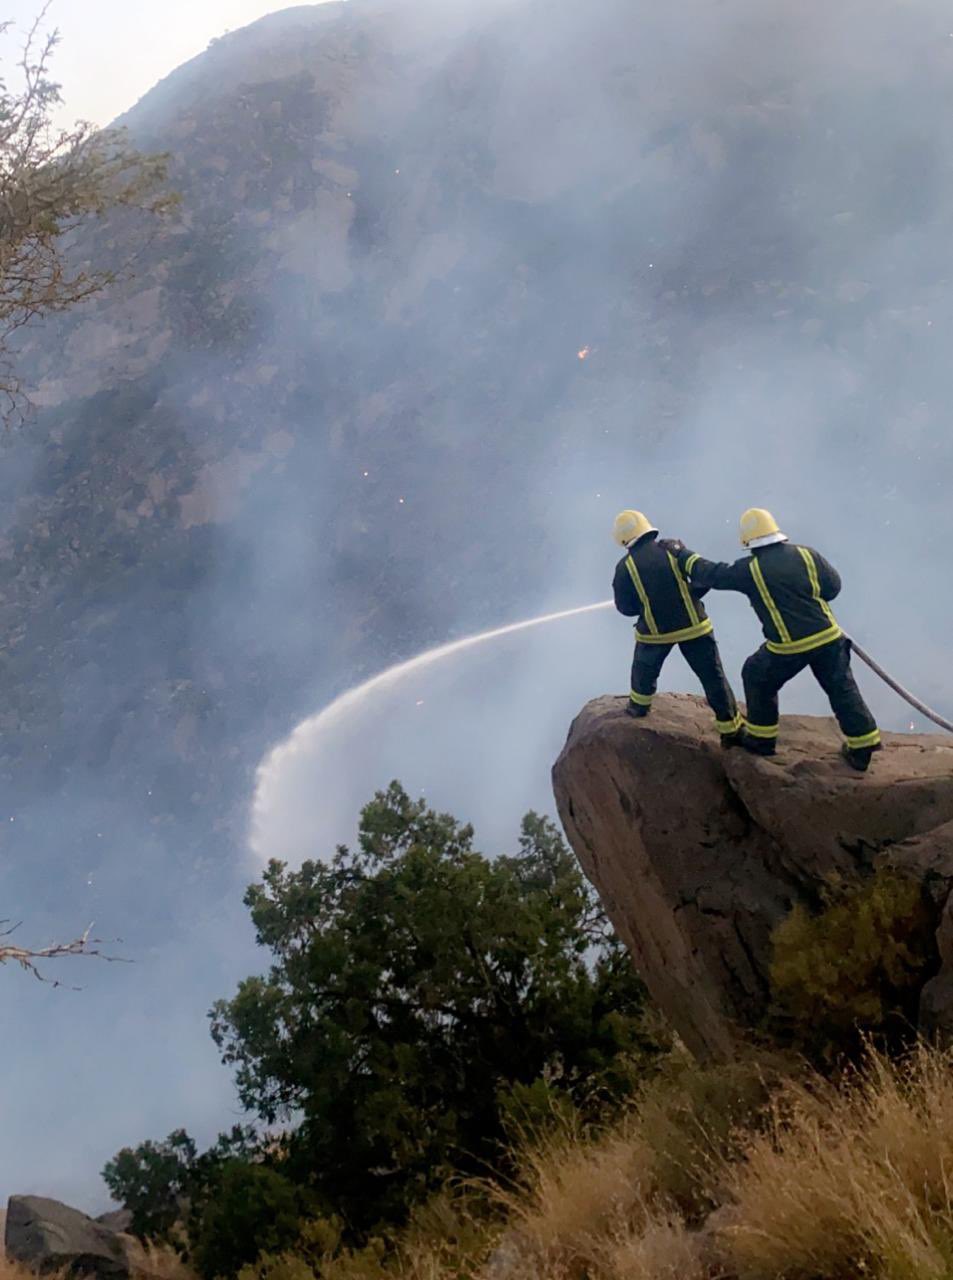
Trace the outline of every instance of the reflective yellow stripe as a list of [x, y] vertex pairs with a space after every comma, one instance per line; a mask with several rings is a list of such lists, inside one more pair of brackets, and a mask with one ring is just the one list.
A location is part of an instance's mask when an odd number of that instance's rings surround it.
[[825, 614], [832, 626], [837, 627], [836, 620], [828, 603], [822, 597], [816, 564], [810, 551], [806, 548], [798, 546], [797, 548], [806, 566], [815, 602], [819, 605]]
[[651, 607], [650, 601], [633, 558], [630, 554], [626, 560], [627, 568], [642, 605], [642, 614], [652, 636], [658, 635], [658, 630]]
[[638, 706], [647, 707], [651, 706], [654, 700], [654, 695], [644, 695], [631, 690], [630, 695], [631, 702]]
[[673, 632], [665, 633], [645, 634], [636, 630], [636, 638], [639, 643], [652, 644], [676, 644], [699, 638], [713, 632], [713, 622], [709, 619], [705, 619], [694, 626]]
[[677, 583], [691, 625], [698, 626], [700, 619], [688, 586], [682, 574], [677, 561], [669, 551], [668, 558], [671, 569]]
[[791, 643], [791, 636], [778, 609], [774, 600], [769, 591], [756, 555], [752, 556], [750, 562], [750, 569], [760, 595], [781, 640], [785, 644]]
[[780, 641], [766, 641], [769, 652], [779, 655], [799, 655], [836, 641], [843, 633], [826, 601], [821, 598], [819, 580], [815, 562], [807, 548], [797, 547], [808, 573], [813, 598], [830, 621], [831, 626], [821, 631], [794, 641], [767, 586], [763, 573], [756, 557], [752, 557], [750, 563], [751, 572], [763, 602], [780, 637]]
[[699, 559], [701, 558], [699, 553], [694, 553], [687, 559], [685, 566], [685, 573], [690, 577], [692, 569]]
[[754, 737], [761, 739], [776, 739], [779, 735], [779, 723], [772, 726], [766, 726], [754, 725], [749, 721], [747, 724], [747, 731]]
[[846, 737], [847, 746], [852, 749], [861, 749], [881, 745], [881, 731], [877, 729], [867, 734], [857, 737]]
[[725, 735], [734, 733], [741, 729], [744, 723], [741, 713], [738, 713], [734, 719], [730, 721], [722, 721], [716, 720], [716, 727], [720, 733]]
[[791, 641], [787, 643], [767, 642], [766, 646], [770, 652], [780, 655], [796, 655], [811, 651], [833, 642], [842, 637], [843, 631], [836, 622], [833, 626], [823, 631], [796, 641]]

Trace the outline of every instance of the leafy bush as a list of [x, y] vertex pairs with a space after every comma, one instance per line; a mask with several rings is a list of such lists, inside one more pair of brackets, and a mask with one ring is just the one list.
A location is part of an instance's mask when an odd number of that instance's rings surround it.
[[865, 1035], [881, 1034], [894, 1046], [906, 1039], [914, 1023], [918, 994], [936, 966], [935, 916], [919, 883], [892, 869], [882, 867], [867, 882], [830, 885], [822, 911], [812, 916], [799, 905], [775, 931], [771, 977], [777, 1022], [803, 1049], [827, 1059], [840, 1053], [855, 1053]]
[[233, 1276], [262, 1253], [279, 1254], [293, 1246], [300, 1238], [301, 1222], [314, 1208], [313, 1197], [276, 1171], [264, 1165], [233, 1160], [225, 1163], [217, 1171], [191, 1238], [193, 1262], [201, 1276], [209, 1280], [222, 1276]]

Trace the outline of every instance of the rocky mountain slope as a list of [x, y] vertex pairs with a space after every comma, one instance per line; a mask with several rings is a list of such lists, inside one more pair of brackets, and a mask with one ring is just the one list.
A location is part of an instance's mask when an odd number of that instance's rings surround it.
[[868, 877], [880, 857], [923, 883], [923, 928], [936, 934], [937, 971], [920, 995], [921, 1028], [928, 1033], [952, 1031], [950, 915], [953, 884], [953, 741], [942, 736], [889, 735], [869, 774], [859, 778], [839, 758], [836, 725], [810, 717], [785, 718], [783, 749], [775, 759], [760, 759], [741, 751], [723, 751], [711, 730], [709, 710], [699, 698], [663, 696], [644, 723], [626, 716], [624, 698], [598, 698], [580, 713], [553, 773], [557, 804], [570, 841], [653, 996], [689, 1047], [701, 1057], [730, 1058], [740, 1035], [760, 1026], [770, 1006], [774, 929], [799, 905], [812, 913], [820, 909], [827, 887]]
[[[75, 253], [132, 267], [131, 277], [98, 302], [28, 334], [19, 357], [38, 415], [7, 447], [0, 492], [0, 776], [7, 798], [6, 849], [51, 869], [51, 899], [107, 866], [113, 879], [135, 846], [138, 866], [175, 877], [214, 867], [239, 838], [251, 770], [268, 743], [350, 677], [457, 629], [592, 594], [606, 511], [592, 502], [609, 475], [665, 485], [705, 445], [731, 467], [753, 457], [729, 426], [740, 415], [753, 430], [771, 405], [771, 450], [837, 474], [845, 527], [867, 520], [889, 473], [896, 517], [915, 484], [919, 509], [946, 523], [948, 370], [935, 358], [951, 305], [936, 253], [953, 208], [946, 152], [953, 44], [935, 7], [848, 3], [827, 16], [811, 7], [693, 0], [674, 11], [618, 0], [571, 6], [528, 0], [467, 5], [415, 0], [353, 0], [291, 9], [224, 38], [156, 88], [124, 120], [137, 144], [170, 152], [182, 215], [142, 246], [140, 230], [117, 218], [77, 242]], [[911, 590], [928, 570], [927, 555], [910, 569]]]

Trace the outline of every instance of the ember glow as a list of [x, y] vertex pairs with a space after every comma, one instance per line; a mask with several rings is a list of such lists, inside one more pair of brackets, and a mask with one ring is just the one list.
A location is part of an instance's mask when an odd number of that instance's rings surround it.
[[577, 352], [577, 354], [580, 361], [585, 361], [591, 353], [591, 347], [587, 345]]

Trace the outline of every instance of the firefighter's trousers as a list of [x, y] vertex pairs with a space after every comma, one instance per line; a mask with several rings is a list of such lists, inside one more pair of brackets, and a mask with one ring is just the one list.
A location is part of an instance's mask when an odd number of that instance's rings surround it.
[[[736, 733], [743, 723], [734, 695], [723, 669], [717, 644], [712, 634], [678, 644], [682, 654], [702, 684], [707, 700], [715, 715], [718, 731], [724, 735]], [[649, 709], [654, 698], [661, 669], [675, 645], [637, 643], [632, 667], [630, 700], [633, 706]]]
[[745, 662], [742, 673], [747, 707], [747, 725], [749, 734], [769, 744], [777, 739], [779, 730], [779, 709], [778, 694], [782, 687], [808, 666], [826, 694], [849, 747], [855, 750], [873, 749], [880, 744], [880, 735], [874, 718], [861, 695], [850, 667], [851, 648], [849, 639], [843, 637], [820, 648], [798, 655], [778, 655], [763, 646]]

